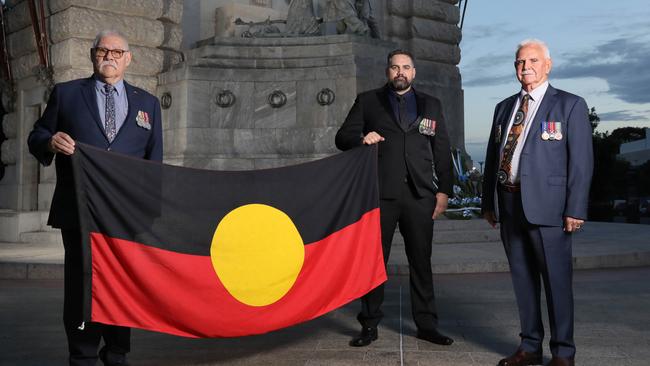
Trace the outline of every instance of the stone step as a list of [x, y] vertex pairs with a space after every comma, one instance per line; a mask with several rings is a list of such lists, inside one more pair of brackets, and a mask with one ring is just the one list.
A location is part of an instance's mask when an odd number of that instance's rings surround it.
[[[490, 227], [485, 220], [480, 219], [464, 220], [458, 220], [440, 219], [435, 221], [433, 235], [433, 244], [477, 243], [483, 243], [498, 242], [501, 240], [499, 230]], [[404, 240], [400, 233], [398, 227], [393, 238], [393, 245], [400, 246], [404, 246]]]
[[25, 232], [20, 234], [20, 243], [28, 243], [48, 245], [63, 245], [61, 235], [59, 230], [50, 230], [48, 231], [39, 231]]

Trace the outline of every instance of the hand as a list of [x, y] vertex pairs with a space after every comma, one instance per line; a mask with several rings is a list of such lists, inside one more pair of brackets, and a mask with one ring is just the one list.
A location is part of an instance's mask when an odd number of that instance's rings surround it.
[[448, 195], [444, 193], [440, 192], [439, 192], [437, 193], [436, 194], [436, 204], [432, 217], [434, 220], [442, 214], [447, 209], [448, 205]]
[[484, 219], [494, 228], [496, 228], [496, 223], [497, 223], [495, 211], [488, 211], [483, 214]]
[[377, 133], [373, 131], [367, 134], [362, 140], [363, 144], [368, 145], [374, 144], [385, 140], [382, 136]]
[[75, 148], [75, 141], [67, 134], [63, 132], [56, 132], [50, 139], [48, 143], [48, 147], [51, 152], [56, 153], [61, 153], [67, 155], [73, 155]]
[[580, 229], [584, 223], [584, 220], [566, 216], [565, 218], [564, 216], [564, 231], [569, 233], [574, 232]]

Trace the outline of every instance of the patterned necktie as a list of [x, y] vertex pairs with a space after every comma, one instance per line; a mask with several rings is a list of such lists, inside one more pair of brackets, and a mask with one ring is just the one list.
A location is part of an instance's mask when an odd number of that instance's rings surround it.
[[528, 102], [530, 98], [530, 94], [525, 94], [522, 98], [520, 106], [515, 115], [514, 121], [507, 138], [503, 151], [500, 164], [501, 168], [497, 175], [499, 183], [506, 183], [510, 177], [511, 171], [511, 164], [514, 152], [518, 143], [519, 138], [524, 128], [524, 124], [526, 119], [526, 115], [528, 111]]
[[115, 102], [113, 93], [115, 89], [112, 85], [106, 84], [104, 86], [104, 92], [106, 96], [105, 111], [105, 132], [109, 142], [113, 141], [116, 135], [115, 108]]
[[400, 122], [403, 127], [406, 128], [408, 127], [408, 117], [407, 110], [406, 97], [398, 95], [397, 97], [398, 105], [398, 113]]

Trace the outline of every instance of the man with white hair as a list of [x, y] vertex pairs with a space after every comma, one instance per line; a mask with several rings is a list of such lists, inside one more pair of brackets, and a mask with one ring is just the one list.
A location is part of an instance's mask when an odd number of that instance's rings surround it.
[[521, 323], [520, 344], [515, 353], [499, 361], [498, 366], [542, 365], [542, 344], [544, 333], [541, 311], [541, 279], [544, 283], [551, 331], [550, 348], [553, 357], [548, 365], [555, 366], [574, 365], [575, 347], [573, 336], [574, 311], [572, 284], [572, 234], [581, 228], [586, 220], [589, 191], [593, 168], [592, 131], [588, 116], [588, 106], [583, 98], [552, 87], [547, 80], [553, 63], [547, 47], [542, 41], [531, 39], [519, 43], [514, 64], [517, 78], [522, 87], [518, 93], [500, 102], [496, 107], [486, 155], [486, 164], [483, 187], [482, 211], [485, 218], [494, 228], [499, 221], [502, 239], [508, 259]]
[[102, 337], [105, 343], [98, 356], [105, 365], [127, 365], [126, 354], [130, 349], [130, 329], [96, 323], [83, 323], [82, 304], [86, 287], [83, 282], [83, 257], [82, 249], [70, 155], [74, 154], [76, 141], [135, 157], [158, 161], [162, 161], [162, 133], [160, 105], [157, 98], [142, 89], [132, 86], [122, 79], [132, 58], [126, 38], [115, 30], [104, 30], [97, 35], [90, 52], [94, 73], [88, 78], [69, 81], [55, 85], [43, 114], [36, 122], [28, 140], [29, 150], [42, 165], [49, 166], [56, 155], [56, 173], [57, 179], [48, 224], [61, 230], [65, 251], [64, 278], [64, 312], [63, 319], [68, 341], [70, 365], [95, 365], [98, 358], [97, 350]]

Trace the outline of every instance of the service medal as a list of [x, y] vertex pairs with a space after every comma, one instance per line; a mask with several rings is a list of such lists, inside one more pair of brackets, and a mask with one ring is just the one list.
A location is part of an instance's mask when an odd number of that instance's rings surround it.
[[544, 131], [541, 136], [542, 139], [546, 141], [547, 139], [548, 141], [550, 136], [549, 133], [547, 131]]
[[555, 136], [556, 140], [561, 140], [563, 136], [561, 132], [561, 122], [555, 122], [555, 132], [556, 130]]
[[497, 174], [497, 179], [499, 183], [503, 184], [507, 181], [508, 177], [508, 174], [503, 170], [499, 170]]
[[436, 121], [431, 119], [426, 118], [422, 118], [422, 120], [420, 121], [418, 129], [421, 134], [428, 136], [435, 136]]
[[145, 129], [150, 130], [151, 130], [151, 126], [148, 113], [143, 111], [138, 111], [136, 118], [136, 121], [137, 125]]
[[523, 122], [524, 116], [524, 112], [520, 110], [518, 110], [515, 115], [515, 118], [513, 124], [515, 125], [519, 125]]

